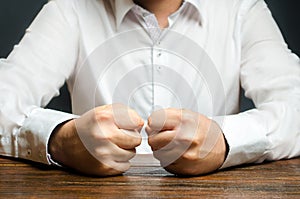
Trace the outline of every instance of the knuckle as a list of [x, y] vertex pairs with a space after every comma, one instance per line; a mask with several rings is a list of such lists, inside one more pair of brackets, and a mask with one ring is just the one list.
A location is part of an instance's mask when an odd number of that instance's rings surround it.
[[[122, 136], [120, 137], [116, 135], [113, 139], [116, 140], [118, 140], [124, 144], [125, 144], [129, 147], [133, 148], [140, 145], [142, 141], [142, 137], [137, 131], [131, 132], [133, 131], [122, 130]], [[120, 140], [121, 139], [123, 140]]]
[[110, 136], [111, 136], [110, 134], [105, 132], [101, 129], [97, 129], [97, 131], [96, 131], [92, 133], [91, 132], [91, 137], [93, 140], [101, 142], [110, 140]]
[[144, 122], [138, 114], [134, 112], [134, 113], [130, 115], [131, 120], [136, 127], [138, 128], [142, 128], [144, 126]]
[[174, 117], [176, 121], [182, 121], [183, 117], [182, 110], [174, 109], [175, 108], [170, 108], [169, 110], [168, 108], [168, 113], [172, 114]]
[[148, 127], [151, 127], [152, 125], [153, 119], [151, 114], [150, 116], [147, 120]]
[[138, 127], [141, 128], [144, 126], [144, 122], [139, 116], [138, 123]]
[[183, 123], [194, 124], [199, 124], [201, 120], [200, 114], [192, 112], [187, 110], [183, 110], [183, 115], [182, 117]]
[[128, 161], [135, 157], [136, 153], [136, 149], [134, 147], [133, 149], [131, 149], [129, 154], [128, 155], [127, 161], [128, 159]]
[[139, 146], [142, 142], [142, 137], [141, 136], [136, 139], [138, 139], [137, 143]]
[[154, 142], [153, 144], [153, 140], [150, 136], [148, 139], [148, 144], [151, 146], [153, 146]]
[[96, 158], [97, 156], [99, 160], [104, 159], [110, 159], [110, 158], [112, 155], [110, 151], [111, 150], [98, 149], [96, 152]]
[[183, 123], [191, 124], [195, 124], [193, 125], [198, 124], [200, 123], [200, 119], [199, 121], [198, 117], [195, 117], [190, 115], [186, 116], [186, 114], [183, 118]]
[[134, 139], [133, 137], [132, 144], [135, 148], [136, 147], [139, 146], [142, 142], [142, 138], [140, 137], [135, 137]]
[[179, 135], [176, 139], [178, 143], [179, 143], [185, 146], [191, 146], [198, 145], [199, 143], [199, 142], [196, 138], [195, 140], [193, 135], [187, 136], [189, 135]]
[[196, 161], [199, 159], [199, 154], [195, 151], [188, 151], [182, 155], [182, 159], [188, 161], [193, 161], [191, 162]]
[[113, 139], [114, 141], [117, 136], [115, 134], [111, 133], [107, 133], [103, 139], [102, 140], [106, 141], [113, 142]]
[[155, 140], [151, 137], [149, 137], [148, 139], [148, 143], [153, 149], [155, 145]]
[[111, 112], [112, 111], [104, 110], [96, 110], [95, 113], [95, 119], [97, 122], [110, 121], [112, 120], [113, 116]]
[[194, 136], [194, 137], [189, 139], [190, 146], [197, 147], [195, 146], [200, 146], [202, 142], [201, 143], [201, 139], [197, 139], [195, 135]]
[[148, 124], [145, 129], [145, 130], [148, 135], [149, 138], [154, 132], [153, 128], [152, 130], [151, 128]]

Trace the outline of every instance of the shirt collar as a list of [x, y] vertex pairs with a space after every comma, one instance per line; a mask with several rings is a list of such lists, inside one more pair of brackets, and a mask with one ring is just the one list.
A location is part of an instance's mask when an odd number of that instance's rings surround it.
[[198, 12], [200, 19], [199, 17], [200, 23], [201, 24], [203, 24], [204, 20], [203, 15], [204, 17], [204, 12], [203, 5], [204, 1], [202, 0], [185, 0], [186, 3], [188, 3], [194, 7]]
[[[136, 4], [132, 1], [134, 0], [111, 0], [116, 19], [116, 24], [119, 28], [126, 15], [135, 5]], [[199, 0], [183, 0], [186, 2], [190, 4], [196, 8], [199, 13], [201, 20], [203, 20], [202, 13], [201, 5], [201, 1]]]
[[124, 19], [124, 18], [129, 11], [133, 8], [135, 4], [134, 4], [133, 0], [111, 0], [113, 6], [113, 10], [115, 14], [116, 22], [117, 27], [120, 27], [120, 25]]
[[201, 1], [199, 0], [185, 0], [185, 2], [189, 3], [195, 7], [198, 11], [200, 14], [201, 12]]

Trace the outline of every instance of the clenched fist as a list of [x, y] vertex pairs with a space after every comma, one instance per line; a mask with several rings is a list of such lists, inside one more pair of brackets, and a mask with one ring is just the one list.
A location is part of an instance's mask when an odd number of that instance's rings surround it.
[[226, 150], [226, 146], [222, 131], [217, 123], [198, 113], [186, 110], [172, 109], [163, 109], [152, 113], [148, 120], [148, 124], [146, 128], [149, 137], [148, 141], [153, 151], [154, 157], [158, 159], [163, 167], [168, 171], [175, 174], [184, 175], [198, 175], [211, 172], [219, 168], [225, 160]]
[[135, 147], [140, 146], [142, 138], [139, 133], [142, 128], [144, 123], [140, 116], [133, 110], [121, 104], [114, 104], [99, 107], [87, 112], [79, 118], [65, 123], [58, 127], [51, 137], [49, 143], [49, 151], [54, 161], [83, 173], [92, 175], [105, 176], [121, 174], [130, 168], [129, 160], [135, 156]]

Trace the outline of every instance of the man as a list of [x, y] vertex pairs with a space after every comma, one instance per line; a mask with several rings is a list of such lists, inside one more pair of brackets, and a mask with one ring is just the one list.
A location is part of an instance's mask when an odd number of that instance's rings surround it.
[[[148, 153], [152, 151], [154, 156], [166, 170], [179, 175], [198, 175], [212, 172], [218, 169], [246, 163], [295, 157], [300, 155], [300, 124], [298, 120], [300, 107], [300, 74], [299, 59], [288, 50], [276, 25], [264, 1], [260, 0], [202, 0], [174, 0], [130, 1], [53, 0], [46, 5], [32, 24], [21, 42], [6, 59], [1, 61], [1, 100], [1, 141], [0, 154], [69, 167], [86, 174], [103, 176], [119, 174], [129, 169], [131, 159], [138, 153]], [[42, 109], [58, 91], [63, 82], [67, 81], [72, 97], [73, 115], [51, 110]], [[240, 84], [256, 105], [256, 109], [237, 114]]]

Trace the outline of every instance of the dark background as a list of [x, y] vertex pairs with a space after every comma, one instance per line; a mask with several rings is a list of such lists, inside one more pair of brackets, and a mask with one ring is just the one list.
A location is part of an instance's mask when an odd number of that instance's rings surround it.
[[[7, 0], [5, 1], [1, 1], [0, 6], [0, 58], [6, 58], [12, 49], [14, 45], [18, 43], [24, 34], [24, 32], [41, 8], [48, 0]], [[300, 0], [266, 0], [267, 3], [272, 12], [274, 17], [278, 24], [290, 48], [300, 57]], [[47, 107], [67, 112], [71, 112], [70, 99], [66, 86], [61, 89], [61, 95], [53, 99]], [[241, 97], [241, 111], [254, 107], [251, 101], [243, 97], [243, 94]]]

